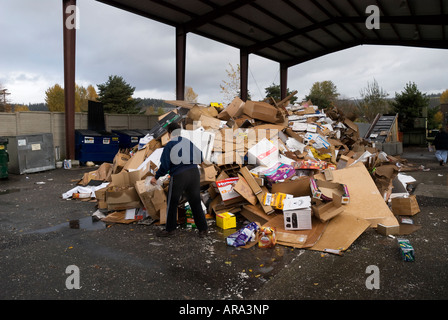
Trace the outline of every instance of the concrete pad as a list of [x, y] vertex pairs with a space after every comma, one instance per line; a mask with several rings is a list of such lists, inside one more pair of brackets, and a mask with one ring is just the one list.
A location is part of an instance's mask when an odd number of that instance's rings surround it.
[[415, 195], [420, 196], [443, 198], [448, 199], [448, 186], [431, 184], [425, 184], [422, 183], [418, 184], [414, 192]]

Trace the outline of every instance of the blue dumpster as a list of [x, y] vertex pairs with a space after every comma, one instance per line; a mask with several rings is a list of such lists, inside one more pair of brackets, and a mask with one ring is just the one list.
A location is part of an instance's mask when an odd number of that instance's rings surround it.
[[87, 161], [98, 162], [112, 162], [119, 149], [119, 137], [117, 134], [105, 131], [99, 131], [80, 129], [75, 131], [75, 157], [82, 163], [86, 163]]
[[131, 130], [128, 129], [124, 130], [112, 130], [112, 133], [114, 133], [118, 135], [119, 139], [119, 148], [122, 149], [130, 149], [132, 148], [139, 143], [140, 138], [144, 137], [146, 135], [136, 130]]

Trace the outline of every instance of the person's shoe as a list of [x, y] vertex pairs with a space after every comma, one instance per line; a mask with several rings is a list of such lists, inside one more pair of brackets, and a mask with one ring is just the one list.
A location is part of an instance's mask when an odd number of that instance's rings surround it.
[[156, 233], [157, 238], [158, 237], [170, 237], [174, 235], [175, 233], [174, 229], [173, 231], [162, 230]]
[[444, 161], [442, 160], [439, 161], [440, 165], [440, 166], [444, 166]]
[[206, 230], [202, 230], [201, 232], [200, 230], [198, 234], [200, 238], [204, 238], [208, 235], [208, 231]]

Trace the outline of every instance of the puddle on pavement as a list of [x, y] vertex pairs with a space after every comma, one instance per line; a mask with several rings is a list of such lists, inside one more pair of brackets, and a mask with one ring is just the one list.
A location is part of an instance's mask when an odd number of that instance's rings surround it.
[[106, 224], [101, 221], [95, 221], [90, 217], [86, 217], [76, 220], [71, 220], [68, 222], [46, 228], [36, 230], [28, 233], [46, 233], [63, 230], [64, 229], [68, 229], [93, 230], [100, 230], [106, 228]]

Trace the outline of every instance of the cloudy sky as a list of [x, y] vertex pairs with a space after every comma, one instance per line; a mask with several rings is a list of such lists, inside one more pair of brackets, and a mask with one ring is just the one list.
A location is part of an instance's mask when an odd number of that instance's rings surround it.
[[[175, 99], [175, 31], [172, 27], [90, 0], [78, 0], [80, 26], [77, 32], [76, 83], [85, 86], [105, 83], [110, 75], [119, 75], [136, 88], [134, 97], [146, 98]], [[360, 90], [375, 79], [381, 87], [393, 97], [396, 92], [401, 92], [408, 81], [415, 82], [422, 92], [437, 93], [448, 89], [448, 50], [400, 47], [360, 46], [321, 57], [290, 68], [288, 72], [288, 89], [298, 91], [297, 97], [301, 99], [308, 93], [313, 83], [317, 81], [332, 80], [342, 96], [350, 98], [359, 97]], [[37, 103], [45, 101], [45, 90], [57, 83], [63, 87], [62, 0], [0, 0], [0, 84], [12, 94], [8, 97], [12, 103]], [[226, 71], [230, 63], [235, 66], [239, 63], [239, 50], [193, 34], [187, 34], [187, 49], [186, 85], [191, 86], [198, 95], [198, 102], [205, 103], [219, 101], [225, 98], [219, 90], [223, 80], [227, 80]], [[272, 61], [250, 54], [249, 59], [249, 90], [254, 101], [264, 98], [264, 89], [274, 83], [279, 84], [279, 65]]]

